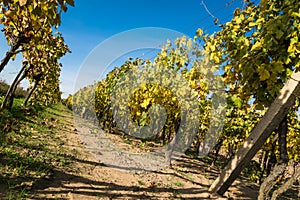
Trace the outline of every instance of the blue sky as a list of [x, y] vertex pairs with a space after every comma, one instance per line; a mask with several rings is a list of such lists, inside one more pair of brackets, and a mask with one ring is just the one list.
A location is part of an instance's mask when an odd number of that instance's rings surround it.
[[[72, 52], [61, 59], [63, 66], [61, 74], [61, 87], [64, 97], [73, 92], [74, 86], [78, 71], [88, 56], [97, 45], [115, 35], [133, 29], [147, 27], [157, 27], [177, 31], [192, 37], [197, 28], [203, 28], [208, 34], [218, 30], [218, 26], [214, 24], [214, 18], [205, 9], [200, 0], [152, 0], [148, 1], [144, 0], [75, 0], [75, 7], [70, 7], [67, 12], [62, 15], [62, 24], [59, 30], [63, 35]], [[221, 23], [227, 22], [232, 18], [234, 9], [243, 6], [243, 0], [204, 0], [205, 5], [212, 15], [218, 18]], [[18, 56], [15, 62], [10, 62], [5, 71], [0, 74], [0, 79], [7, 79], [7, 83], [14, 77], [15, 73], [20, 67], [21, 56]], [[0, 52], [3, 57], [7, 48], [5, 40], [1, 34], [0, 41]], [[129, 41], [119, 41], [124, 45], [128, 45], [134, 38]], [[115, 58], [120, 62], [120, 58]], [[166, 35], [166, 40], [168, 39], [168, 35]]]

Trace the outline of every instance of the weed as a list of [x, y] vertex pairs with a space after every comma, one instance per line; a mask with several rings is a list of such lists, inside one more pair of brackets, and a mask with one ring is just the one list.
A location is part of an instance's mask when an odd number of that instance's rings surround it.
[[141, 181], [143, 180], [138, 180], [138, 184], [141, 185], [145, 185], [145, 182]]
[[183, 185], [183, 183], [179, 181], [177, 181], [173, 183], [174, 185], [178, 187], [182, 187]]

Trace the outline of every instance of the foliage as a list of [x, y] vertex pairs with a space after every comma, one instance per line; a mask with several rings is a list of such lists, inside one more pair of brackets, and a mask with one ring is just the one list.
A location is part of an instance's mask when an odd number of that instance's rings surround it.
[[260, 179], [261, 175], [260, 164], [259, 162], [255, 161], [252, 160], [248, 165], [248, 166], [244, 168], [243, 172], [246, 177], [248, 177], [251, 182], [256, 182]]
[[[14, 59], [16, 55], [21, 52], [23, 56], [28, 64], [19, 81], [17, 76], [15, 81], [19, 82], [26, 77], [30, 81], [32, 89], [25, 100], [24, 104], [26, 104], [28, 100], [35, 91], [35, 99], [45, 104], [54, 103], [60, 100], [59, 82], [58, 77], [59, 77], [61, 64], [57, 61], [69, 50], [60, 34], [53, 31], [53, 29], [57, 29], [61, 22], [61, 13], [67, 11], [67, 5], [74, 6], [74, 1], [72, 0], [65, 1], [49, 0], [38, 1], [34, 0], [6, 0], [0, 2], [1, 9], [0, 16], [0, 23], [4, 26], [3, 31], [10, 49], [6, 54], [0, 65], [0, 73], [11, 59]], [[14, 89], [12, 89], [7, 96], [7, 98], [13, 98]], [[11, 103], [9, 103], [2, 106], [9, 109]]]
[[125, 75], [128, 71], [132, 69], [133, 66], [138, 66], [138, 64], [139, 60], [134, 60], [130, 59], [124, 63], [120, 68], [116, 67], [106, 76], [106, 78], [98, 82], [96, 86], [95, 93], [95, 111], [98, 119], [102, 128], [110, 130], [116, 126], [114, 122], [112, 109], [111, 102], [111, 96], [113, 92], [113, 90], [116, 85], [121, 77]]
[[73, 95], [69, 94], [67, 98], [62, 100], [62, 102], [68, 109], [72, 110], [73, 104]]
[[[80, 108], [85, 107], [89, 109], [95, 109], [96, 114], [102, 128], [112, 130], [116, 127], [115, 114], [112, 108], [111, 99], [116, 86], [119, 82], [133, 70], [137, 70], [146, 69], [148, 66], [159, 69], [165, 68], [171, 72], [173, 70], [182, 77], [187, 80], [188, 85], [192, 90], [197, 100], [198, 107], [200, 111], [200, 116], [196, 116], [200, 124], [198, 128], [197, 136], [194, 142], [195, 147], [199, 148], [200, 141], [202, 140], [210, 127], [212, 110], [211, 95], [209, 88], [220, 87], [214, 79], [214, 72], [218, 69], [211, 67], [209, 60], [204, 53], [199, 47], [200, 42], [193, 41], [184, 37], [177, 39], [173, 44], [169, 41], [161, 50], [151, 63], [151, 60], [131, 59], [127, 60], [121, 67], [115, 67], [112, 71], [107, 74], [106, 78], [96, 83], [96, 85], [84, 88], [75, 93], [73, 99], [73, 105], [76, 109]], [[162, 142], [167, 142], [171, 140], [174, 135], [176, 127], [180, 122], [182, 115], [182, 104], [180, 104], [177, 94], [169, 87], [165, 87], [161, 85], [141, 82], [138, 87], [133, 90], [130, 98], [127, 104], [130, 109], [130, 116], [135, 123], [141, 127], [147, 126], [150, 122], [150, 109], [152, 105], [157, 104], [164, 107], [167, 115], [167, 120], [162, 129], [155, 138]], [[118, 96], [127, 95], [126, 92], [119, 92]], [[172, 77], [166, 77], [164, 81], [171, 81]], [[182, 88], [178, 88], [178, 92], [186, 90]], [[95, 98], [95, 107], [93, 107], [93, 98]], [[78, 109], [77, 113], [82, 112]]]
[[27, 60], [30, 60], [30, 65], [35, 66], [29, 70], [27, 74], [27, 78], [31, 84], [36, 83], [38, 74], [40, 78], [38, 81], [38, 86], [34, 94], [32, 99], [35, 103], [50, 104], [59, 102], [61, 98], [61, 93], [59, 87], [59, 78], [62, 65], [59, 63], [59, 59], [63, 56], [70, 51], [68, 47], [65, 43], [63, 37], [58, 32], [57, 34], [44, 37], [39, 42], [39, 44], [33, 44], [32, 43], [33, 47], [30, 51], [22, 53]]
[[293, 159], [296, 163], [300, 163], [300, 153], [299, 155], [300, 149], [300, 117], [296, 110], [299, 108], [299, 97], [296, 101], [296, 103], [289, 113], [288, 116], [288, 127], [287, 144], [289, 156], [289, 159]]
[[12, 46], [21, 41], [22, 41], [20, 45], [24, 45], [20, 48], [26, 50], [29, 46], [26, 44], [32, 40], [39, 41], [41, 33], [44, 32], [50, 34], [52, 33], [52, 27], [58, 27], [61, 23], [61, 15], [62, 11], [67, 12], [67, 4], [74, 6], [74, 1], [72, 0], [65, 1], [49, 0], [44, 0], [40, 1], [34, 0], [5, 0], [1, 2], [1, 22], [4, 26], [4, 34], [7, 40], [8, 45]]
[[[135, 122], [140, 126], [144, 126], [150, 124], [151, 120], [148, 112], [152, 104], [158, 104], [163, 106], [167, 113], [167, 120], [163, 129], [163, 133], [160, 137], [168, 136], [173, 134], [175, 132], [174, 123], [178, 121], [180, 117], [180, 110], [179, 103], [177, 99], [173, 93], [168, 89], [164, 87], [158, 85], [146, 84], [147, 85], [142, 85], [136, 90], [135, 90], [129, 103], [130, 113]], [[161, 138], [168, 140], [170, 138]]]
[[[271, 1], [263, 1], [257, 6], [250, 2], [244, 10], [237, 9], [234, 14], [234, 18], [231, 21], [224, 24], [222, 30], [210, 36], [206, 35], [204, 38], [205, 42], [205, 50], [210, 56], [215, 65], [221, 65], [224, 72], [223, 78], [228, 87], [229, 98], [233, 99], [240, 108], [246, 110], [240, 112], [246, 112], [252, 107], [257, 110], [265, 110], [275, 98], [292, 71], [299, 68], [300, 63], [299, 59], [300, 47], [298, 42], [299, 32], [299, 20], [300, 22], [299, 9], [300, 5], [298, 1], [281, 1], [273, 0]], [[252, 98], [254, 100], [253, 105], [249, 103]]]
[[246, 103], [240, 102], [236, 104], [235, 96], [229, 96], [227, 100], [227, 107], [224, 128], [221, 134], [219, 139], [222, 143], [223, 148], [228, 152], [226, 152], [229, 158], [231, 158], [241, 146], [245, 140], [249, 135], [251, 131], [258, 122], [263, 113], [250, 108], [246, 109], [241, 106], [248, 106]]
[[81, 89], [75, 94], [73, 96], [69, 96], [68, 98], [68, 102], [67, 106], [72, 108], [73, 112], [82, 116], [85, 115], [85, 117], [92, 117], [92, 114], [95, 109], [94, 87], [95, 86], [88, 86]]
[[299, 1], [279, 1], [273, 0], [271, 1], [262, 1], [258, 7], [250, 3], [243, 11], [236, 9], [234, 18], [231, 21], [224, 24], [223, 29], [212, 36], [206, 37], [205, 49], [209, 53], [212, 60], [218, 65], [222, 64], [224, 72], [224, 80], [230, 88], [230, 93], [238, 93], [238, 97], [244, 100], [249, 100], [252, 96], [255, 100], [254, 104], [258, 110], [264, 106], [268, 106], [272, 102], [287, 79], [291, 74], [292, 70], [299, 67], [299, 50], [300, 46], [298, 44], [299, 28], [298, 24], [300, 19], [299, 12]]
[[[257, 5], [251, 2], [242, 10], [236, 9], [232, 20], [222, 25], [222, 30], [212, 35], [207, 35], [203, 37], [206, 52], [216, 66], [221, 66], [224, 72], [223, 79], [228, 88], [228, 98], [232, 100], [233, 104], [237, 109], [233, 107], [229, 107], [227, 124], [225, 130], [225, 138], [230, 135], [224, 143], [229, 146], [230, 141], [237, 141], [235, 146], [238, 147], [249, 132], [257, 120], [262, 116], [273, 101], [294, 70], [300, 70], [300, 47], [299, 43], [300, 31], [300, 17], [299, 13], [300, 5], [299, 1], [293, 0], [284, 1], [276, 0], [263, 0]], [[296, 104], [290, 111], [288, 117], [289, 124], [287, 137], [289, 158], [299, 162], [299, 149], [295, 146], [299, 146], [299, 141], [296, 139], [298, 135], [299, 119], [296, 114], [300, 104]], [[273, 134], [268, 140], [263, 147], [269, 157], [274, 152], [278, 158], [279, 154], [278, 148], [272, 148], [277, 141]], [[242, 140], [236, 140], [237, 136]]]

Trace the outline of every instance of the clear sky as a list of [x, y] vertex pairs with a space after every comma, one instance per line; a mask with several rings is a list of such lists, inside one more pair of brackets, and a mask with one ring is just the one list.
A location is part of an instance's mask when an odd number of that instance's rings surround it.
[[[75, 7], [70, 7], [67, 12], [62, 17], [62, 24], [59, 30], [63, 35], [72, 52], [61, 59], [63, 66], [61, 74], [61, 88], [64, 97], [73, 92], [74, 86], [78, 71], [87, 57], [94, 48], [102, 42], [111, 37], [122, 32], [138, 28], [149, 27], [155, 27], [168, 29], [180, 32], [192, 37], [197, 28], [202, 28], [205, 32], [210, 33], [217, 31], [219, 27], [214, 24], [214, 17], [217, 17], [221, 23], [225, 23], [231, 19], [236, 8], [243, 6], [243, 0], [203, 0], [205, 6], [201, 3], [202, 0], [116, 0], [75, 0]], [[0, 74], [0, 79], [6, 79], [8, 83], [13, 78], [20, 67], [22, 58], [19, 55], [15, 62], [11, 62], [5, 71]], [[8, 45], [1, 34], [0, 41], [1, 46], [0, 52], [3, 57]], [[126, 41], [120, 41], [126, 45]]]

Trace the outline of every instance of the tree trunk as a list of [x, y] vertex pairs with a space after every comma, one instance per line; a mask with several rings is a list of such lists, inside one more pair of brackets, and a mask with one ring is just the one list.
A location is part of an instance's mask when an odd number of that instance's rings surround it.
[[[223, 138], [220, 138], [214, 148], [215, 152], [214, 151], [214, 156], [213, 161], [211, 165], [214, 166], [216, 165], [216, 162], [218, 158], [219, 154], [220, 151], [224, 140]], [[200, 146], [199, 144], [198, 151], [199, 153], [199, 148]]]
[[33, 76], [33, 78], [35, 81], [35, 83], [32, 89], [30, 90], [23, 103], [22, 106], [26, 106], [28, 102], [28, 101], [32, 95], [33, 93], [36, 89], [38, 85], [41, 80], [42, 74], [42, 72], [39, 73]]
[[16, 43], [16, 44], [12, 46], [10, 50], [8, 51], [3, 59], [0, 64], [0, 74], [4, 68], [8, 63], [12, 56], [15, 55], [15, 54], [17, 50], [21, 45], [22, 44], [22, 40], [23, 39], [19, 38]]
[[23, 66], [17, 75], [7, 92], [5, 98], [3, 100], [1, 107], [1, 109], [6, 109], [10, 110], [12, 106], [14, 97], [14, 93], [18, 85], [25, 77], [25, 76], [20, 77], [23, 73], [26, 67], [26, 65], [23, 65]]
[[260, 167], [261, 169], [261, 173], [259, 177], [259, 184], [261, 185], [263, 181], [264, 174], [266, 170], [266, 165], [268, 157], [267, 153], [269, 152], [266, 150], [264, 151], [263, 151], [261, 159], [261, 163]]
[[[14, 87], [12, 95], [14, 95], [15, 91], [16, 91], [17, 87], [20, 83], [20, 82], [26, 78], [26, 70], [21, 77], [19, 79], [15, 85], [15, 87]], [[8, 108], [11, 109], [11, 106], [12, 108], [14, 98], [9, 98], [8, 101]]]
[[33, 93], [36, 89], [40, 81], [40, 79], [36, 80], [36, 81], [33, 87], [29, 92], [25, 99], [24, 98], [23, 106], [26, 106], [29, 100]]
[[292, 177], [285, 182], [277, 189], [273, 192], [271, 200], [276, 200], [278, 196], [286, 191], [291, 188], [296, 181], [300, 179], [300, 165], [298, 165], [295, 170], [294, 173], [293, 175], [292, 173]]
[[[167, 151], [166, 149], [165, 156], [166, 163], [171, 169], [172, 167], [172, 156], [174, 149], [175, 148], [180, 136], [178, 132], [180, 127], [181, 120], [179, 117], [178, 121], [177, 119], [174, 125], [174, 134], [173, 138], [169, 143], [167, 146]], [[168, 138], [168, 142], [170, 139], [171, 138]], [[185, 116], [184, 117], [185, 119]]]
[[288, 163], [288, 159], [287, 144], [287, 140], [286, 140], [288, 128], [287, 120], [287, 116], [286, 115], [279, 125], [278, 130], [279, 142], [280, 158], [280, 162], [283, 163]]
[[272, 148], [272, 150], [270, 152], [271, 155], [267, 157], [266, 166], [266, 175], [269, 176], [271, 172], [274, 165], [276, 165], [277, 162], [275, 153], [274, 150], [276, 150]]
[[278, 139], [278, 135], [277, 133], [273, 141], [271, 149], [267, 155], [270, 153], [270, 156], [267, 157], [266, 166], [266, 175], [269, 176], [273, 167], [277, 162], [275, 151], [276, 145]]
[[258, 200], [262, 200], [269, 199], [269, 194], [272, 188], [276, 185], [277, 181], [276, 182], [277, 177], [278, 177], [283, 174], [284, 171], [286, 167], [286, 164], [280, 164], [276, 166], [275, 166], [273, 170], [269, 176], [267, 177], [261, 185], [259, 191]]

